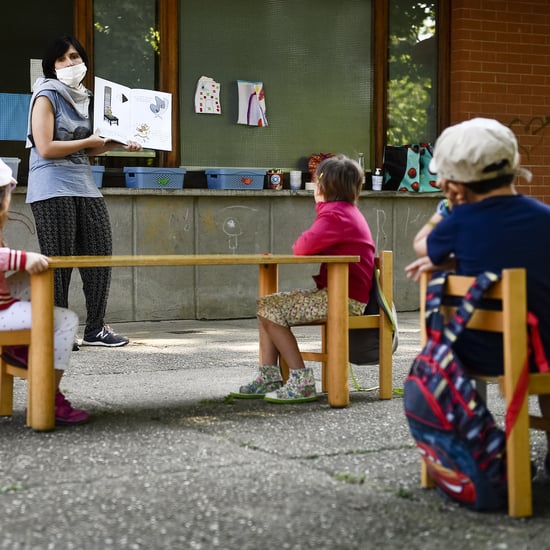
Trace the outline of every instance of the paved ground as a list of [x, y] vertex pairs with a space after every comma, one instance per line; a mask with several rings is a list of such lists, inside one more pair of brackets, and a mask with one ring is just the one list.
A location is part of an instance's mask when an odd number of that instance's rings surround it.
[[[540, 472], [534, 483], [534, 518], [518, 521], [503, 514], [476, 514], [443, 501], [436, 492], [420, 489], [418, 455], [408, 431], [399, 394], [390, 401], [379, 401], [376, 389], [359, 390], [352, 385], [351, 407], [332, 410], [323, 395], [317, 403], [290, 406], [226, 399], [227, 394], [252, 376], [257, 360], [255, 320], [214, 321], [188, 321], [124, 324], [115, 328], [131, 336], [132, 344], [120, 349], [81, 348], [61, 385], [72, 402], [93, 412], [93, 421], [85, 426], [38, 434], [24, 427], [25, 385], [17, 381], [14, 418], [0, 419], [0, 548], [5, 549], [340, 549], [401, 548], [424, 549], [550, 549], [550, 481]], [[400, 346], [394, 357], [394, 388], [401, 389], [412, 358], [418, 348], [417, 314], [400, 314]], [[353, 367], [358, 386], [369, 389], [377, 386], [377, 367]], [[540, 466], [546, 449], [540, 434], [533, 432], [533, 458]], [[314, 328], [300, 328], [300, 342], [314, 344], [318, 338]], [[499, 422], [502, 418], [502, 403], [491, 388], [489, 399]]]

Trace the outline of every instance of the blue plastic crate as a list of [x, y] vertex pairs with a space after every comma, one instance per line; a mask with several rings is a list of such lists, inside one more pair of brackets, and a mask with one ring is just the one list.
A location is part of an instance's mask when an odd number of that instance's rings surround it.
[[207, 177], [207, 185], [209, 189], [231, 189], [236, 190], [254, 189], [256, 190], [264, 188], [264, 181], [266, 170], [237, 168], [238, 169], [220, 168], [206, 169], [205, 173]]
[[98, 166], [92, 165], [91, 167], [95, 183], [98, 188], [102, 188], [103, 173], [104, 175], [105, 167], [103, 166]]
[[125, 179], [126, 187], [131, 188], [145, 188], [168, 189], [182, 189], [184, 184], [184, 177], [186, 172], [185, 168], [140, 167], [124, 167]]

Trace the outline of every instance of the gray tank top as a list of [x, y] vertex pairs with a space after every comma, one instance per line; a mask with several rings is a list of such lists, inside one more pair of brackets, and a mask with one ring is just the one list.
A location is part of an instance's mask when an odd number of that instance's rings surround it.
[[[34, 145], [30, 151], [29, 172], [26, 202], [31, 203], [56, 197], [72, 196], [87, 197], [103, 197], [95, 184], [88, 157], [84, 149], [66, 157], [51, 159], [41, 157]], [[54, 128], [54, 139], [65, 141], [82, 138], [91, 134], [93, 117], [83, 118], [58, 92], [51, 90], [44, 90], [35, 97], [46, 96], [52, 104], [55, 113]]]

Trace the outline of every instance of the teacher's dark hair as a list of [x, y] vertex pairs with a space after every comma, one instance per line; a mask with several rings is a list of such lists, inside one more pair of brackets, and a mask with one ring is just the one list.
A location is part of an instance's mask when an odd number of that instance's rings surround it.
[[42, 60], [42, 68], [45, 77], [56, 79], [55, 62], [66, 53], [71, 45], [76, 49], [86, 66], [89, 67], [88, 57], [86, 51], [77, 39], [69, 35], [65, 35], [55, 40], [47, 47]]

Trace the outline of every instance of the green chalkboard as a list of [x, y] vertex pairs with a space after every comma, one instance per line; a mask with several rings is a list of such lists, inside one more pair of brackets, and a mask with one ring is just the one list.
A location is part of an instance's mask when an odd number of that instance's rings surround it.
[[[307, 160], [310, 155], [322, 152], [344, 153], [355, 158], [362, 151], [365, 155], [366, 167], [370, 167], [372, 104], [372, 2], [368, 0], [240, 0], [228, 1], [181, 0], [180, 71], [181, 91], [180, 98], [181, 150], [182, 165], [189, 167], [276, 167], [307, 170]], [[238, 112], [237, 80], [261, 81], [264, 85], [268, 126], [258, 127], [237, 124]], [[194, 101], [197, 82], [201, 76], [210, 77], [221, 85], [221, 114], [196, 114]]]

